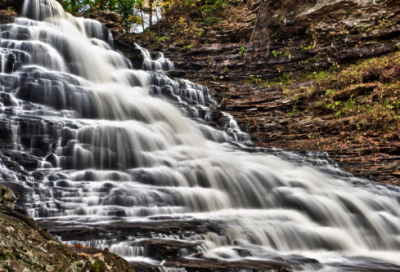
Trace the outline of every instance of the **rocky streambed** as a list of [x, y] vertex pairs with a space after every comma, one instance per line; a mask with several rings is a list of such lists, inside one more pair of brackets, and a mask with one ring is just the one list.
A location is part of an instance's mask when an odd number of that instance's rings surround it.
[[[4, 185], [0, 185], [0, 271], [89, 271], [93, 272], [108, 271], [154, 271], [158, 269], [164, 270], [209, 271], [238, 271], [244, 269], [255, 271], [263, 270], [274, 271], [289, 271], [287, 261], [277, 256], [271, 256], [271, 260], [262, 260], [246, 259], [235, 261], [223, 261], [206, 257], [198, 251], [199, 241], [189, 241], [174, 239], [151, 238], [151, 232], [164, 233], [168, 235], [175, 234], [176, 236], [185, 235], [201, 234], [211, 230], [221, 229], [218, 223], [214, 223], [207, 220], [173, 220], [161, 218], [153, 223], [149, 222], [132, 224], [114, 221], [113, 226], [105, 230], [103, 225], [89, 229], [85, 229], [71, 221], [66, 224], [59, 224], [50, 220], [36, 221], [32, 218], [15, 211], [14, 207], [20, 195], [16, 196], [13, 191]], [[62, 235], [64, 239], [77, 239], [81, 241], [97, 239], [109, 239], [117, 236], [117, 240], [122, 240], [126, 237], [136, 237], [130, 243], [134, 246], [143, 247], [145, 258], [130, 259], [126, 260], [110, 252], [108, 248], [96, 248], [79, 244], [70, 245], [62, 243], [57, 235]], [[238, 253], [246, 257], [249, 253], [238, 248]], [[303, 263], [317, 263], [317, 261], [310, 259], [304, 259]], [[182, 251], [194, 253], [188, 257], [182, 256]], [[298, 263], [298, 257], [293, 256], [293, 262]]]

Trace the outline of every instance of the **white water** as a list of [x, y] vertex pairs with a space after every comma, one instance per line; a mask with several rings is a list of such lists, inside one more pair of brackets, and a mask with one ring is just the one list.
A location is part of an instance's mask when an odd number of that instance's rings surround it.
[[[351, 263], [351, 256], [364, 256], [400, 263], [400, 208], [395, 193], [381, 186], [354, 186], [347, 180], [321, 172], [301, 158], [291, 162], [295, 154], [283, 158], [275, 155], [242, 151], [227, 143], [233, 140], [248, 140], [228, 114], [225, 128], [230, 134], [207, 127], [209, 107], [216, 103], [208, 89], [185, 80], [175, 81], [160, 73], [132, 70], [129, 61], [113, 50], [109, 35], [98, 22], [73, 17], [64, 13], [58, 3], [52, 0], [30, 0], [25, 3], [25, 13], [32, 19], [18, 18], [11, 24], [2, 26], [1, 40], [2, 68], [1, 78], [3, 94], [10, 96], [3, 106], [3, 118], [14, 116], [36, 118], [41, 121], [31, 124], [30, 133], [52, 135], [56, 140], [39, 144], [33, 140], [27, 143], [19, 132], [19, 119], [15, 117], [13, 140], [16, 149], [29, 151], [42, 147], [46, 161], [38, 167], [47, 169], [42, 180], [28, 180], [24, 183], [32, 188], [29, 213], [36, 218], [56, 217], [59, 222], [78, 222], [83, 227], [124, 222], [143, 222], [154, 220], [153, 216], [164, 215], [171, 218], [193, 218], [225, 222], [223, 233], [211, 232], [189, 238], [203, 240], [202, 249], [208, 256], [233, 260], [242, 258], [234, 248], [241, 247], [247, 249], [254, 258], [267, 258], [272, 253], [280, 255], [297, 254], [317, 259], [327, 265], [319, 271], [335, 271], [330, 263]], [[127, 242], [108, 239], [79, 242], [94, 246], [102, 245], [123, 256], [134, 258], [142, 256], [143, 248], [132, 246]], [[164, 65], [152, 60], [147, 50], [137, 46], [145, 55], [145, 68], [152, 71], [165, 69]], [[340, 171], [318, 160], [311, 163], [315, 165], [320, 163], [332, 173]], [[307, 267], [308, 271], [321, 269], [316, 267]], [[162, 56], [163, 63], [168, 63]]]
[[164, 57], [163, 53], [159, 52], [156, 53], [156, 57], [153, 59], [151, 56], [150, 52], [146, 49], [142, 47], [135, 43], [135, 47], [141, 51], [143, 58], [143, 69], [149, 71], [160, 71], [158, 72], [166, 71], [170, 71], [174, 70], [174, 63]]

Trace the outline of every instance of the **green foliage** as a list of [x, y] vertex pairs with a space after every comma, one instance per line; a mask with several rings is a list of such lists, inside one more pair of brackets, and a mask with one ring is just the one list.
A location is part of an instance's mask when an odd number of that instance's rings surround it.
[[364, 131], [370, 129], [385, 131], [398, 131], [400, 127], [400, 85], [397, 80], [400, 76], [400, 53], [396, 52], [389, 55], [370, 59], [358, 62], [336, 73], [319, 73], [315, 72], [307, 77], [317, 80], [318, 83], [312, 86], [312, 90], [309, 97], [314, 99], [316, 109], [334, 114], [339, 121], [343, 120], [342, 126], [347, 122], [355, 129]]
[[251, 80], [251, 83], [256, 85], [261, 83], [261, 79], [256, 77], [257, 76], [251, 75], [249, 76]]
[[158, 37], [157, 40], [159, 42], [165, 42], [166, 41], [166, 37]]
[[[144, 23], [147, 18], [145, 13], [149, 11], [148, 8], [148, 3], [143, 0], [63, 0], [62, 3], [63, 8], [68, 12], [72, 14], [92, 13], [98, 10], [106, 11], [110, 11], [118, 13], [122, 19], [120, 23], [125, 27], [127, 32], [130, 32], [131, 27], [136, 24], [144, 25]], [[161, 0], [160, 3], [164, 3]]]
[[282, 76], [278, 78], [273, 80], [269, 80], [263, 81], [259, 78], [257, 78], [253, 75], [250, 75], [250, 80], [245, 80], [246, 85], [247, 84], [258, 85], [264, 85], [269, 86], [273, 85], [284, 86], [292, 84], [296, 81], [292, 76], [291, 74], [283, 74]]
[[283, 53], [279, 51], [274, 50], [270, 53], [276, 58], [282, 55]]
[[294, 116], [296, 114], [294, 113], [296, 112], [292, 111], [288, 113], [287, 116], [290, 117]]
[[217, 0], [214, 5], [214, 9], [224, 9], [226, 7], [226, 3], [220, 0]]
[[306, 52], [314, 48], [314, 46], [312, 45], [308, 45], [310, 46], [305, 46], [301, 47], [301, 52]]
[[4, 261], [9, 259], [10, 258], [6, 255], [0, 255], [0, 261]]
[[185, 46], [181, 49], [186, 50], [187, 50], [191, 49], [195, 46], [192, 42], [192, 44]]
[[312, 79], [316, 79], [317, 81], [321, 81], [325, 79], [329, 74], [328, 72], [323, 72], [317, 73], [315, 70], [313, 73], [308, 76], [308, 78]]
[[224, 11], [230, 7], [230, 6], [229, 2], [222, 0], [216, 0], [215, 2], [211, 1], [207, 1], [207, 4], [203, 5], [199, 9], [205, 19], [204, 18], [204, 23], [209, 26], [218, 24], [223, 20], [222, 16], [224, 15]]
[[245, 55], [247, 54], [247, 50], [243, 45], [240, 49], [239, 54], [242, 55], [242, 54]]
[[210, 16], [212, 14], [213, 10], [212, 6], [202, 6], [201, 8], [203, 15], [208, 16]]
[[143, 32], [146, 34], [150, 37], [154, 37], [154, 38], [158, 35], [156, 33], [151, 31], [150, 29], [147, 29]]
[[95, 272], [100, 272], [100, 266], [99, 262], [96, 261], [92, 266], [92, 270]]
[[214, 17], [210, 16], [212, 17], [207, 17], [204, 21], [206, 25], [210, 26], [216, 24], [217, 24], [222, 21], [222, 18], [218, 17]]
[[[229, 23], [231, 13], [239, 17], [242, 15], [237, 12], [232, 11], [232, 2], [224, 0], [62, 0], [59, 1], [68, 13], [81, 15], [87, 13], [92, 13], [98, 11], [111, 11], [121, 15], [121, 21], [119, 22], [125, 29], [127, 33], [134, 31], [139, 26], [144, 29], [149, 23], [151, 18], [153, 23], [155, 18], [163, 20], [166, 25], [175, 32], [186, 37], [194, 37], [195, 40], [204, 33], [204, 27], [217, 25], [223, 23]], [[166, 41], [155, 37], [153, 38], [161, 42]], [[176, 23], [169, 24], [171, 21]]]

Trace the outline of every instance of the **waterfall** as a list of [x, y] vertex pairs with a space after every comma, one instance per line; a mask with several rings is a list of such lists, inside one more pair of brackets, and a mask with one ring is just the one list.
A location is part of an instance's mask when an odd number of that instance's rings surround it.
[[[210, 112], [216, 103], [209, 89], [183, 79], [170, 79], [163, 71], [173, 69], [173, 64], [161, 55], [152, 58], [146, 49], [136, 46], [144, 55], [144, 70], [134, 70], [129, 60], [113, 49], [112, 37], [99, 22], [67, 15], [56, 0], [26, 0], [24, 7], [25, 18], [15, 18], [12, 22], [1, 26], [0, 47], [1, 61], [0, 126], [2, 130], [1, 146], [17, 154], [26, 154], [36, 165], [26, 162], [13, 172], [4, 166], [12, 162], [3, 160], [0, 166], [1, 177], [24, 185], [27, 189], [26, 203], [29, 214], [44, 225], [88, 229], [101, 225], [103, 232], [118, 225], [159, 224], [156, 222], [215, 222], [221, 231], [208, 230], [184, 235], [151, 232], [148, 238], [184, 239], [202, 241], [197, 250], [212, 258], [233, 260], [250, 258], [259, 259], [296, 254], [316, 259], [329, 271], [335, 271], [337, 262], [356, 266], [361, 262], [374, 263], [376, 258], [380, 261], [400, 264], [400, 213], [398, 188], [376, 184], [352, 177], [319, 157], [303, 156], [288, 152], [247, 148], [243, 143], [249, 140], [230, 115], [223, 113], [224, 127], [214, 129], [206, 125], [213, 121]], [[64, 242], [106, 247], [128, 259], [143, 257], [143, 247], [132, 244], [134, 233], [119, 237], [89, 238], [62, 236]], [[322, 267], [303, 266], [299, 258], [293, 258], [292, 263], [300, 262], [293, 269], [318, 270]], [[238, 247], [248, 252], [246, 257], [238, 254]]]
[[142, 47], [135, 43], [135, 47], [141, 51], [144, 60], [143, 61], [143, 69], [149, 71], [170, 71], [174, 70], [174, 64], [168, 59], [164, 58], [164, 57], [163, 53], [159, 52], [155, 53], [157, 55], [154, 60], [151, 56], [150, 52], [146, 49]]

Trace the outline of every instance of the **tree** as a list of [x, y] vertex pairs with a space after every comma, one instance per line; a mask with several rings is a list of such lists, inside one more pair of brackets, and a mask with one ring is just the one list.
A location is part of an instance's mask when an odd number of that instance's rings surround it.
[[120, 14], [122, 18], [123, 26], [125, 27], [126, 31], [126, 32], [130, 32], [132, 25], [132, 24], [141, 22], [140, 21], [140, 19], [138, 15], [137, 2], [137, 0], [118, 0], [117, 5], [116, 12]]
[[154, 4], [153, 0], [149, 0], [149, 24], [150, 28], [152, 26], [153, 14], [153, 2]]

